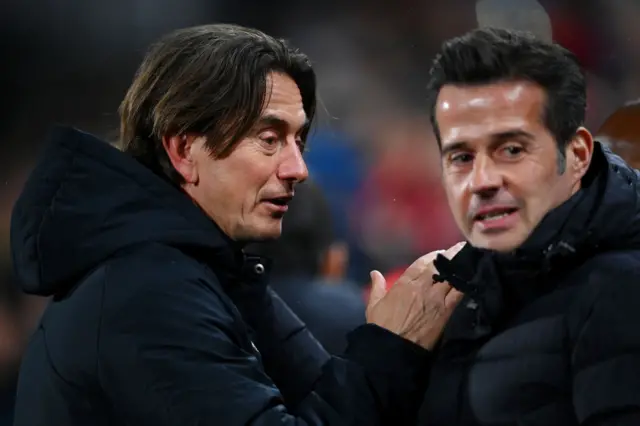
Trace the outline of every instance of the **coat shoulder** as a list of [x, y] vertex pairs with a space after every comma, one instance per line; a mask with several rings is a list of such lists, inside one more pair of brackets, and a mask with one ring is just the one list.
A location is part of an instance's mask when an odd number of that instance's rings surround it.
[[577, 338], [586, 321], [596, 313], [606, 316], [610, 315], [611, 327], [617, 318], [631, 318], [637, 315], [640, 321], [640, 312], [634, 302], [628, 302], [640, 299], [640, 250], [607, 252], [595, 256], [573, 271], [565, 278], [570, 286], [577, 285], [581, 290], [573, 299], [568, 317], [568, 324], [574, 338]]

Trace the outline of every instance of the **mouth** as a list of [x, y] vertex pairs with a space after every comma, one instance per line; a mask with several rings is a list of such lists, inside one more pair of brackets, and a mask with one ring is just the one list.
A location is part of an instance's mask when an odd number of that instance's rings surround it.
[[477, 214], [474, 218], [474, 222], [482, 222], [489, 223], [493, 221], [497, 221], [511, 215], [516, 212], [517, 212], [518, 208], [503, 208], [499, 209], [495, 209], [490, 211]]
[[280, 206], [287, 206], [290, 201], [291, 201], [293, 197], [291, 196], [281, 196], [283, 197], [270, 198], [265, 200], [266, 202]]
[[269, 206], [276, 212], [283, 213], [287, 211], [289, 202], [292, 200], [293, 196], [282, 196], [278, 197], [275, 197], [262, 200]]

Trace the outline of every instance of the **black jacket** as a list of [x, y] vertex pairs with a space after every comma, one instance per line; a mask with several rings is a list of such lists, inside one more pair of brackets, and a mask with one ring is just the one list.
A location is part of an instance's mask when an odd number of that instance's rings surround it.
[[[435, 262], [441, 276], [466, 294], [447, 325], [443, 337], [430, 362], [430, 378], [418, 422], [419, 426], [587, 426], [640, 425], [640, 182], [637, 172], [597, 143], [593, 162], [583, 181], [583, 188], [568, 201], [548, 214], [521, 248], [510, 254], [499, 254], [466, 246], [451, 262], [441, 256]], [[291, 380], [275, 371], [272, 375], [277, 385]]]
[[[232, 299], [234, 293], [268, 295], [265, 282], [266, 261], [243, 254], [182, 192], [113, 147], [89, 135], [72, 129], [56, 129], [40, 162], [36, 166], [14, 208], [11, 227], [11, 247], [16, 271], [26, 293], [54, 296], [26, 350], [19, 379], [15, 416], [15, 426], [185, 425], [380, 425], [390, 413], [399, 411], [415, 416], [425, 381], [424, 366], [428, 352], [378, 327], [364, 326], [354, 332], [345, 359], [330, 358], [313, 347], [317, 343], [278, 299], [270, 299], [259, 314], [264, 319], [289, 318], [284, 322], [263, 325], [283, 332], [272, 341], [258, 340], [271, 356], [282, 357], [293, 347], [305, 348], [303, 355], [290, 354], [288, 367], [299, 369], [302, 364], [313, 374], [300, 374], [295, 385], [277, 388], [262, 368], [261, 357], [252, 340], [252, 333]], [[369, 347], [381, 347], [379, 355], [371, 355]]]

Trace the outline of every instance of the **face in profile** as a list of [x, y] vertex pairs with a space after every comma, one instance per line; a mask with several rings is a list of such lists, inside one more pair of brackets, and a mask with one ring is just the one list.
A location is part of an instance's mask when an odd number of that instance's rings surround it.
[[560, 166], [557, 142], [542, 120], [546, 99], [544, 90], [535, 83], [516, 81], [474, 86], [444, 85], [439, 94], [436, 107], [436, 116], [441, 138], [442, 177], [450, 208], [461, 231], [473, 246], [503, 252], [510, 251], [522, 245], [547, 213], [571, 197], [580, 188], [580, 180], [588, 168], [592, 151], [592, 139], [587, 131], [581, 127], [565, 149], [566, 162], [563, 171]]
[[304, 148], [301, 136], [308, 123], [303, 106], [301, 94], [296, 84], [288, 75], [272, 72], [267, 79], [268, 92], [267, 101], [260, 118], [248, 135], [240, 141], [229, 156], [215, 159], [205, 145], [205, 136], [186, 136], [186, 152], [178, 162], [170, 153], [173, 165], [185, 179], [184, 189], [229, 237], [237, 241], [246, 242], [272, 239], [280, 236], [283, 217], [288, 209], [288, 203], [294, 195], [295, 184], [306, 179], [309, 174], [302, 154]]

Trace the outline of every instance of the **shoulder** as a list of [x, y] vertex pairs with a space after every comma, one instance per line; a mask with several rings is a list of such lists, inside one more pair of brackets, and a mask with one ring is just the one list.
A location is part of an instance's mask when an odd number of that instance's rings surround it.
[[[568, 278], [574, 284], [580, 286], [582, 290], [574, 300], [568, 319], [569, 327], [572, 332], [574, 341], [587, 338], [591, 341], [599, 341], [603, 344], [610, 339], [620, 339], [640, 342], [640, 336], [636, 331], [636, 323], [640, 321], [640, 310], [637, 302], [640, 298], [640, 251], [620, 251], [604, 253], [594, 257], [570, 274]], [[614, 347], [616, 342], [610, 342]]]
[[613, 267], [618, 269], [621, 268], [626, 270], [633, 269], [640, 269], [640, 249], [635, 250], [627, 250], [607, 251], [599, 254], [591, 258], [584, 266], [588, 268], [609, 270]]
[[[363, 296], [347, 283], [329, 283], [318, 281], [298, 282], [296, 287], [290, 286], [280, 295], [296, 314], [311, 328], [314, 333], [318, 332], [316, 326], [320, 325], [326, 329], [333, 327], [350, 329], [357, 325], [365, 323], [365, 313], [366, 305]], [[331, 315], [327, 315], [327, 310], [330, 306]]]
[[138, 320], [142, 317], [155, 317], [158, 322], [168, 315], [173, 319], [191, 317], [215, 316], [222, 322], [234, 314], [232, 303], [225, 294], [214, 271], [190, 256], [176, 248], [160, 244], [149, 244], [131, 250], [109, 261], [105, 268], [103, 320], [107, 322], [118, 318], [117, 322]]
[[324, 314], [327, 306], [331, 306], [334, 313], [337, 309], [357, 309], [362, 308], [363, 312], [366, 306], [363, 292], [353, 284], [349, 282], [327, 282], [310, 278], [306, 279], [302, 278], [280, 282], [274, 280], [272, 286], [281, 297], [288, 303], [299, 305], [308, 305], [312, 307], [319, 306]]
[[206, 285], [216, 292], [219, 290], [219, 281], [215, 272], [211, 269], [186, 253], [177, 248], [162, 244], [154, 243], [133, 248], [112, 259], [107, 263], [105, 275], [111, 289], [120, 289], [132, 293], [138, 291], [148, 291], [153, 289], [179, 286], [186, 282], [199, 282]]
[[366, 306], [364, 296], [362, 291], [350, 282], [338, 283], [314, 282], [311, 287], [310, 295], [321, 300], [337, 304], [338, 306], [346, 308], [357, 309], [361, 308], [363, 311]]
[[[604, 253], [595, 257], [581, 268], [577, 276], [586, 286], [587, 290], [586, 294], [590, 310], [607, 308], [611, 310], [628, 309], [640, 312], [637, 308], [637, 300], [640, 296], [640, 251], [621, 251]], [[621, 299], [627, 299], [624, 303], [620, 303]]]
[[625, 251], [612, 251], [601, 253], [591, 258], [569, 274], [567, 278], [573, 284], [583, 285], [587, 298], [593, 299], [604, 293], [618, 292], [625, 291], [640, 292], [640, 250], [627, 250]]
[[631, 406], [638, 406], [637, 390], [640, 383], [638, 376], [633, 374], [640, 359], [640, 335], [637, 330], [640, 319], [640, 310], [637, 305], [640, 295], [640, 253], [636, 251], [608, 253], [596, 257], [588, 264], [583, 266], [579, 278], [583, 280], [587, 290], [581, 294], [581, 303], [575, 304], [573, 314], [569, 319], [571, 326], [571, 366], [574, 382], [574, 401], [577, 414], [581, 421], [587, 421], [590, 417], [627, 408]]

